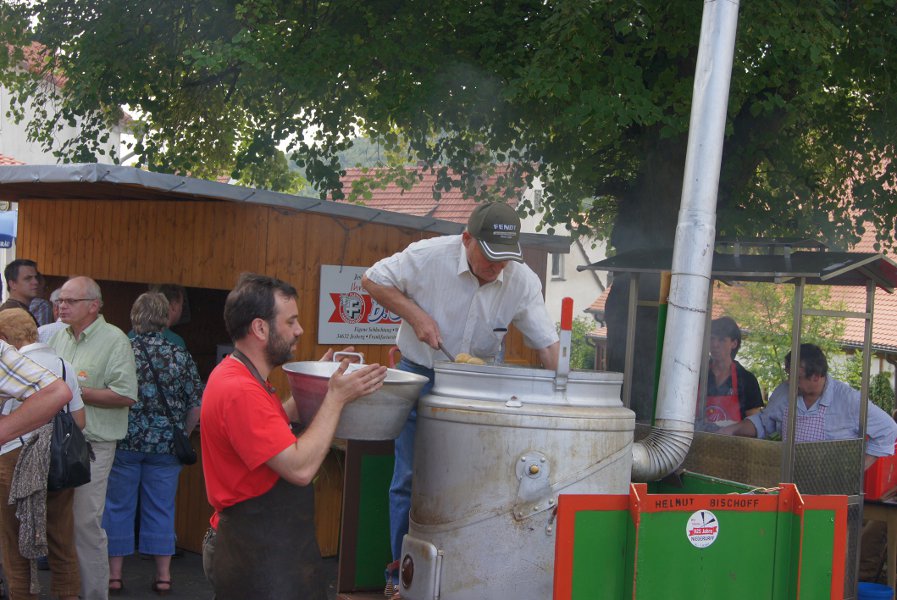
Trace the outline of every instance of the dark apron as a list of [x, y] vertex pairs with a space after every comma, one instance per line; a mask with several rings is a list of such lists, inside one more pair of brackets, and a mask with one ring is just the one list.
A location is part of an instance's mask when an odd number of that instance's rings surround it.
[[314, 486], [296, 486], [280, 478], [273, 488], [264, 495], [241, 502], [220, 512], [217, 533], [214, 539], [214, 552], [210, 558], [211, 578], [217, 600], [245, 600], [249, 598], [264, 600], [327, 600], [326, 583], [321, 576], [321, 557], [315, 536], [314, 519]]

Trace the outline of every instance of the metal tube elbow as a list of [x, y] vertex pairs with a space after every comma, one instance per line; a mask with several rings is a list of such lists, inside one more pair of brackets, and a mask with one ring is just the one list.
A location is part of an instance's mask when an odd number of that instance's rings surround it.
[[681, 465], [687, 455], [694, 436], [694, 422], [665, 420], [658, 421], [656, 426], [652, 428], [648, 436], [639, 442], [633, 444], [633, 454], [631, 478], [633, 482], [646, 482], [661, 479], [672, 472]]

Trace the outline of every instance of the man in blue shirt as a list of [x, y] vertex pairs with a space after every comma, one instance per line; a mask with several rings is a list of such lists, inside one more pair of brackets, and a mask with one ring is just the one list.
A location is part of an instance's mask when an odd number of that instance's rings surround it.
[[[795, 438], [798, 443], [829, 440], [856, 439], [861, 437], [859, 426], [860, 393], [845, 383], [828, 376], [828, 367], [826, 357], [820, 348], [813, 344], [802, 344], [800, 350], [800, 367], [798, 373], [797, 417], [795, 423]], [[765, 438], [776, 431], [784, 436], [785, 423], [788, 417], [788, 383], [782, 383], [771, 393], [767, 406], [762, 412], [748, 417], [739, 423], [720, 429], [719, 432], [750, 437]], [[866, 468], [872, 465], [877, 457], [894, 455], [897, 432], [897, 422], [881, 409], [869, 401], [867, 415]], [[790, 372], [790, 352], [785, 359], [786, 372]]]

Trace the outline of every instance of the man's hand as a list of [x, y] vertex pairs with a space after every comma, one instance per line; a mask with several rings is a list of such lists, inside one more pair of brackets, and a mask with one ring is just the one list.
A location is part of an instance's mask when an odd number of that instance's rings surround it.
[[433, 348], [438, 349], [442, 340], [438, 325], [435, 320], [422, 310], [419, 310], [409, 322], [412, 326], [418, 339]]
[[732, 435], [746, 437], [757, 437], [757, 430], [753, 423], [749, 419], [745, 419], [737, 423], [724, 427], [718, 429], [715, 433], [726, 435]]
[[[286, 480], [297, 485], [306, 485], [310, 484], [329, 450], [340, 415], [345, 405], [362, 396], [373, 393], [382, 387], [388, 369], [377, 364], [367, 365], [347, 373], [349, 363], [347, 359], [342, 361], [330, 379], [326, 396], [316, 415], [305, 431], [298, 437], [295, 443], [268, 460], [266, 464]], [[289, 416], [291, 411], [295, 412], [295, 403], [291, 398], [284, 406], [290, 406]]]
[[362, 280], [362, 287], [381, 305], [390, 311], [398, 315], [413, 328], [418, 339], [437, 350], [442, 340], [438, 326], [429, 314], [395, 287], [377, 284], [364, 276]]
[[327, 397], [331, 397], [338, 402], [341, 407], [363, 396], [372, 394], [382, 387], [387, 374], [387, 368], [378, 364], [368, 365], [346, 374], [349, 364], [349, 360], [343, 360], [329, 380]]

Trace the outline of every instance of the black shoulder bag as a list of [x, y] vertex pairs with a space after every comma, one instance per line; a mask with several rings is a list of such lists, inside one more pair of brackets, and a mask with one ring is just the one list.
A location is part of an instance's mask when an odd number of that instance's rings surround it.
[[189, 438], [186, 434], [183, 428], [176, 424], [169, 406], [164, 395], [164, 390], [159, 381], [157, 373], [152, 364], [150, 356], [143, 343], [138, 337], [137, 341], [143, 353], [146, 357], [148, 366], [153, 375], [159, 398], [159, 402], [164, 410], [172, 428], [172, 439], [175, 454], [181, 463], [185, 465], [191, 465], [197, 463], [197, 454]]
[[[81, 430], [74, 421], [67, 405], [53, 417], [53, 431], [50, 444], [50, 456], [47, 487], [48, 491], [53, 491], [80, 486], [91, 481], [90, 464], [90, 447]], [[65, 383], [66, 373], [64, 361], [60, 359], [62, 366], [62, 379]]]

